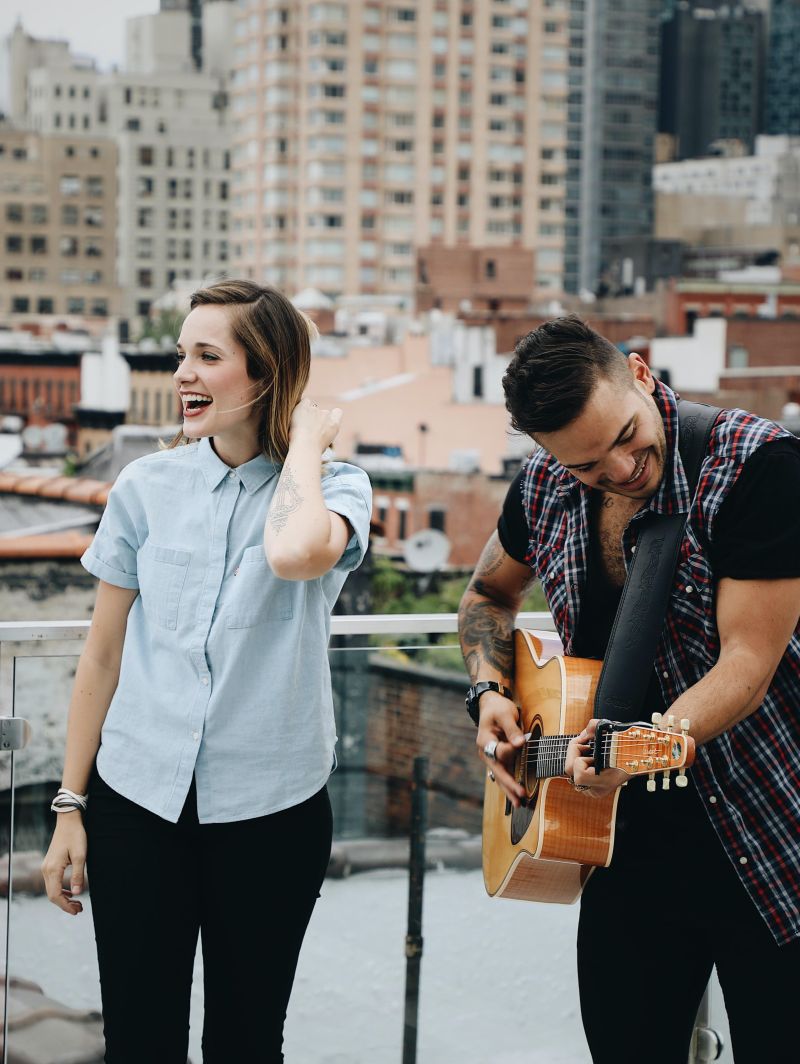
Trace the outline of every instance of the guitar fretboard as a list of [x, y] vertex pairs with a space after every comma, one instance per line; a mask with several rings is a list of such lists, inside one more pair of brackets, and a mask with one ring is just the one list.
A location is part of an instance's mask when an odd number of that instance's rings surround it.
[[576, 735], [555, 735], [528, 740], [526, 755], [529, 775], [532, 765], [535, 778], [542, 779], [564, 775], [568, 744]]

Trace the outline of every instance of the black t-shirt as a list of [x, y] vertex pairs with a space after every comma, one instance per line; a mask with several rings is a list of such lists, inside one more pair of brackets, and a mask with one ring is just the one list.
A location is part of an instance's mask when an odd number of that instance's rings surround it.
[[[774, 579], [800, 576], [800, 439], [783, 438], [764, 444], [749, 457], [717, 514], [709, 558], [715, 578], [754, 579]], [[618, 807], [616, 861], [647, 859], [647, 848], [655, 849], [663, 843], [662, 830], [680, 830], [695, 837], [707, 834], [711, 827], [704, 815], [697, 816], [699, 800], [693, 785], [681, 792], [673, 787], [664, 793], [659, 780], [656, 794], [646, 793], [643, 779], [635, 779], [623, 793]], [[600, 658], [604, 657], [622, 591], [607, 581], [597, 553], [596, 537], [591, 537], [586, 585], [574, 644], [576, 656]], [[522, 469], [510, 486], [498, 524], [498, 536], [507, 554], [524, 565], [530, 539], [522, 502]], [[653, 711], [666, 712], [657, 677], [653, 670], [642, 716], [648, 719]]]

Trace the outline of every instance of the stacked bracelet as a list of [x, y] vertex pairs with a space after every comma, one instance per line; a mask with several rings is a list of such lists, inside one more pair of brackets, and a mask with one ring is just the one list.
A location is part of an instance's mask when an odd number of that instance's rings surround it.
[[88, 803], [88, 796], [78, 794], [65, 788], [60, 788], [57, 793], [51, 804], [51, 811], [58, 813], [72, 811], [76, 810], [85, 811]]

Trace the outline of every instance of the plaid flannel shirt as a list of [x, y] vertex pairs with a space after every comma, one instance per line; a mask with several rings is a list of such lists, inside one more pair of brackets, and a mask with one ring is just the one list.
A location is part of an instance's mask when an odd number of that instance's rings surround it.
[[[794, 633], [761, 706], [741, 722], [699, 748], [692, 772], [706, 811], [741, 880], [779, 943], [786, 944], [800, 935], [800, 624]], [[664, 422], [668, 455], [662, 482], [646, 506], [633, 517], [622, 538], [626, 568], [630, 562], [640, 522], [648, 515], [691, 511], [685, 531], [664, 624], [654, 663], [665, 704], [669, 705], [707, 673], [717, 660], [720, 647], [715, 611], [715, 580], [708, 556], [716, 515], [749, 456], [764, 443], [790, 434], [776, 424], [737, 409], [723, 411], [713, 428], [693, 505], [677, 445], [677, 405], [674, 393], [658, 381], [654, 397]], [[529, 457], [522, 482], [523, 507], [531, 536], [526, 560], [540, 580], [566, 653], [571, 655], [578, 622], [579, 607], [587, 573], [590, 491], [542, 448]]]

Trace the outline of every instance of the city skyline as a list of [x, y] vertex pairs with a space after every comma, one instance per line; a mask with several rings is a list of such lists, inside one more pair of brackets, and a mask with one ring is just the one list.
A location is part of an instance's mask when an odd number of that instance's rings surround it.
[[98, 19], [97, 4], [91, 0], [75, 0], [67, 7], [57, 0], [33, 0], [23, 7], [18, 0], [16, 4], [5, 7], [0, 12], [0, 39], [5, 39], [13, 30], [16, 23], [20, 19], [26, 32], [36, 38], [67, 39], [73, 52], [95, 58], [100, 68], [110, 70], [113, 65], [121, 66], [124, 59], [125, 22], [127, 18], [154, 13], [159, 10], [159, 0], [118, 0], [104, 8], [102, 19]]

